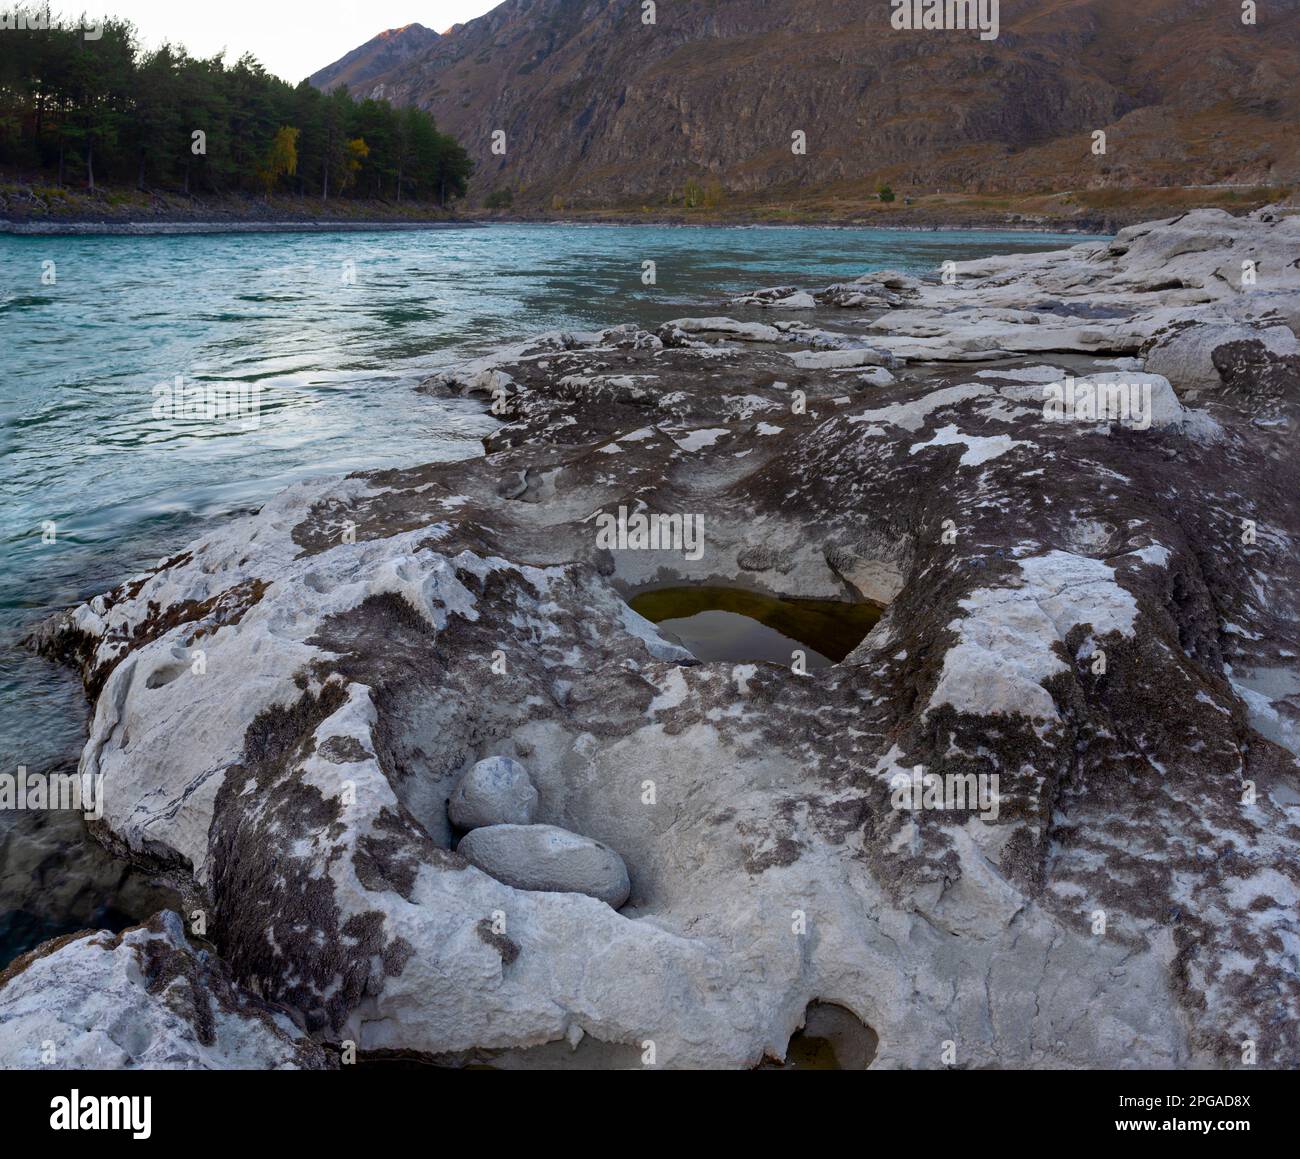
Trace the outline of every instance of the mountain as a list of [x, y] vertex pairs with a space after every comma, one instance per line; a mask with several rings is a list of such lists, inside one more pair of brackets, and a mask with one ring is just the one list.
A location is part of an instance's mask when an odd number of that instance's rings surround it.
[[[1300, 114], [1300, 6], [1293, 0], [1258, 6], [1258, 24], [1243, 25], [1240, 6], [1213, 0], [1005, 0], [998, 38], [986, 41], [975, 31], [896, 30], [887, 0], [660, 0], [653, 24], [643, 23], [641, 0], [508, 0], [370, 79], [369, 93], [428, 109], [475, 157], [478, 191], [510, 188], [519, 203], [616, 206], [677, 204], [685, 192], [726, 202], [799, 196], [812, 189], [868, 196], [883, 181], [902, 191], [1025, 195], [1048, 191], [1279, 184], [1300, 180], [1295, 124]], [[505, 131], [505, 156], [491, 152], [495, 130]], [[791, 151], [796, 130], [806, 134], [806, 155]], [[1106, 132], [1104, 155], [1092, 151], [1097, 129]]]
[[381, 76], [399, 68], [417, 57], [439, 39], [438, 33], [416, 22], [402, 27], [382, 32], [358, 48], [312, 75], [308, 82], [326, 92], [343, 84], [360, 96]]

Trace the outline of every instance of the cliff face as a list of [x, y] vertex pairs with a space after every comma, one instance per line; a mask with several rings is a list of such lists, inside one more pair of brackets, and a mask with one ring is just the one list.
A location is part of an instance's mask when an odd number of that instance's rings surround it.
[[[882, 179], [900, 188], [1006, 192], [1114, 186], [1286, 182], [1300, 175], [1296, 144], [1286, 139], [1300, 106], [1293, 79], [1300, 59], [1300, 9], [1294, 3], [1261, 5], [1256, 26], [1242, 25], [1239, 6], [1204, 0], [1011, 0], [1001, 5], [999, 36], [986, 41], [975, 31], [897, 30], [887, 0], [681, 0], [658, 4], [653, 25], [644, 23], [640, 0], [507, 0], [485, 16], [449, 31], [415, 56], [383, 72], [366, 70], [371, 93], [430, 110], [470, 150], [478, 165], [479, 189], [510, 187], [532, 201], [561, 196], [568, 203], [661, 202], [691, 181], [736, 195], [859, 185], [869, 192]], [[1092, 133], [1106, 130], [1106, 155], [1092, 154]], [[492, 153], [492, 133], [506, 132], [506, 154]], [[806, 133], [806, 155], [792, 151], [794, 132]]]
[[380, 77], [411, 62], [439, 39], [438, 33], [417, 23], [398, 28], [386, 30], [332, 64], [318, 71], [309, 78], [311, 84], [326, 92], [342, 85], [362, 92]]

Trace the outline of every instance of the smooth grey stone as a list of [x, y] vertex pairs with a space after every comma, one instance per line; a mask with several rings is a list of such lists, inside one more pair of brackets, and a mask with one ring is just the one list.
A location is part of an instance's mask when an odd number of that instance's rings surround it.
[[502, 824], [473, 830], [461, 842], [457, 851], [470, 862], [505, 884], [524, 890], [581, 893], [604, 901], [616, 909], [625, 903], [630, 893], [630, 881], [624, 861], [615, 851], [596, 841], [554, 826]]
[[525, 767], [510, 757], [494, 756], [477, 762], [462, 778], [453, 791], [448, 803], [449, 816], [458, 828], [472, 830], [481, 827], [507, 824], [528, 825], [535, 820], [538, 804], [538, 794]]

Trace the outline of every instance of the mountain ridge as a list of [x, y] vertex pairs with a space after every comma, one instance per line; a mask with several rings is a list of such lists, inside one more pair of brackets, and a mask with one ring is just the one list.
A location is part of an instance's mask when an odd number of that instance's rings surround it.
[[308, 78], [309, 83], [327, 92], [341, 85], [364, 88], [377, 78], [397, 68], [417, 55], [439, 39], [438, 33], [417, 22], [382, 32], [333, 63], [319, 70]]
[[[850, 0], [814, 0], [796, 5], [765, 0], [683, 0], [658, 5], [655, 25], [641, 23], [642, 4], [633, 0], [507, 0], [384, 71], [368, 73], [365, 93], [426, 109], [469, 150], [477, 165], [477, 191], [510, 190], [519, 203], [592, 206], [689, 204], [691, 197], [716, 203], [828, 190], [870, 197], [881, 183], [922, 194], [953, 190], [1022, 196], [1054, 190], [1286, 184], [1300, 179], [1300, 156], [1289, 128], [1300, 116], [1300, 97], [1286, 77], [1300, 72], [1300, 9], [1262, 9], [1254, 27], [1212, 0], [1147, 0], [1138, 11], [1130, 0], [1030, 0], [1002, 5], [999, 39], [981, 41], [978, 32], [895, 31], [885, 1], [865, 7]], [[492, 151], [496, 132], [505, 133], [505, 155]], [[1105, 132], [1105, 153], [1093, 152], [1096, 131]], [[795, 132], [806, 134], [806, 153], [794, 151]]]

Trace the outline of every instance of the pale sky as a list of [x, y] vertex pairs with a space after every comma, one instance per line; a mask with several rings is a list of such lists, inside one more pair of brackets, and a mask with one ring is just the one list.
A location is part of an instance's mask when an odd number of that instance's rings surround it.
[[192, 55], [206, 57], [226, 47], [230, 63], [245, 51], [252, 51], [271, 72], [294, 84], [386, 29], [418, 22], [441, 33], [454, 23], [463, 23], [495, 7], [501, 0], [62, 0], [53, 0], [54, 12], [105, 14], [133, 21], [143, 44], [150, 48], [167, 39], [184, 46]]

